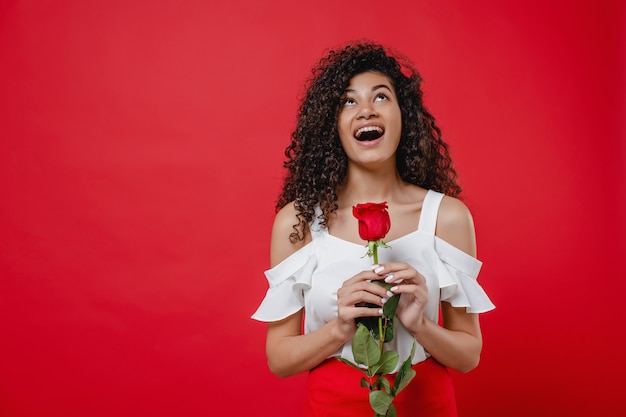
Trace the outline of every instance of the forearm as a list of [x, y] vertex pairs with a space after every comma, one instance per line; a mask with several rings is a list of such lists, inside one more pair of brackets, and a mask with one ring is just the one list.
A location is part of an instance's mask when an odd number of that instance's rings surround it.
[[473, 369], [478, 365], [482, 348], [482, 339], [479, 333], [476, 335], [460, 330], [453, 330], [442, 327], [428, 318], [423, 317], [421, 323], [410, 330], [413, 335], [416, 339], [432, 357], [443, 365], [464, 373]]
[[280, 377], [288, 377], [311, 369], [322, 362], [342, 347], [349, 339], [340, 329], [336, 319], [316, 330], [307, 334], [289, 335], [278, 338], [268, 338], [266, 349], [267, 350], [268, 366], [273, 373]]

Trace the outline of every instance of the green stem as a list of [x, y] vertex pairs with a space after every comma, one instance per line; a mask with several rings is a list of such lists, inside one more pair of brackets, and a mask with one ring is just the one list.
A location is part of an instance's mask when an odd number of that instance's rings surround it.
[[377, 252], [378, 247], [377, 245], [373, 245], [373, 260], [374, 264], [378, 264], [378, 250]]
[[[379, 347], [381, 355], [382, 355], [385, 336], [383, 329], [383, 322], [382, 324], [383, 319], [382, 316], [378, 318], [379, 336], [380, 340]], [[374, 245], [373, 250], [373, 258], [374, 264], [378, 264], [378, 245]], [[385, 329], [386, 331], [386, 327], [385, 325]]]

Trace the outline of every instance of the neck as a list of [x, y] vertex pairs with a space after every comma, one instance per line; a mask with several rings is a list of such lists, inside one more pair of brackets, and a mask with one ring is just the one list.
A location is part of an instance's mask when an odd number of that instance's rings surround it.
[[395, 164], [375, 169], [368, 169], [356, 166], [349, 166], [346, 178], [339, 194], [339, 198], [344, 204], [339, 205], [351, 206], [355, 204], [369, 202], [395, 201], [404, 184], [397, 171]]

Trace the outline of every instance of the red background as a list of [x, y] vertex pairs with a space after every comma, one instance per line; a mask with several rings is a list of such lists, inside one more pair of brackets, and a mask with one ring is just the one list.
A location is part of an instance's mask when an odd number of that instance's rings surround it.
[[468, 375], [454, 374], [462, 416], [608, 415], [623, 410], [624, 343], [626, 134], [625, 114], [625, 9], [618, 0], [446, 1], [347, 2], [173, 1], [4, 1], [0, 5], [0, 180], [0, 416], [293, 416], [303, 394], [303, 376], [282, 380], [268, 373], [264, 355], [264, 325], [249, 319], [264, 294], [270, 230], [281, 175], [282, 153], [294, 125], [298, 96], [311, 67], [327, 48], [361, 36], [386, 43], [409, 55], [424, 75], [427, 105], [436, 116], [451, 147], [468, 203], [475, 216], [480, 259], [485, 263], [480, 280], [498, 308], [482, 316], [485, 345], [481, 365]]

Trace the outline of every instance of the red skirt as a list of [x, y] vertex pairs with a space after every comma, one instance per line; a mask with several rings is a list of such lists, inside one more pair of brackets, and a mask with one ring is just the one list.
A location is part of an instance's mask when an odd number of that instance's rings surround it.
[[[335, 359], [329, 359], [310, 371], [307, 384], [307, 396], [304, 417], [372, 417], [374, 413], [369, 404], [369, 390], [360, 386], [360, 381], [364, 374], [358, 370]], [[454, 391], [451, 378], [448, 369], [431, 358], [423, 362], [413, 365], [416, 375], [409, 385], [395, 397], [394, 402], [398, 417], [434, 417], [457, 417], [457, 411]], [[391, 375], [387, 377], [392, 383], [395, 375]]]

